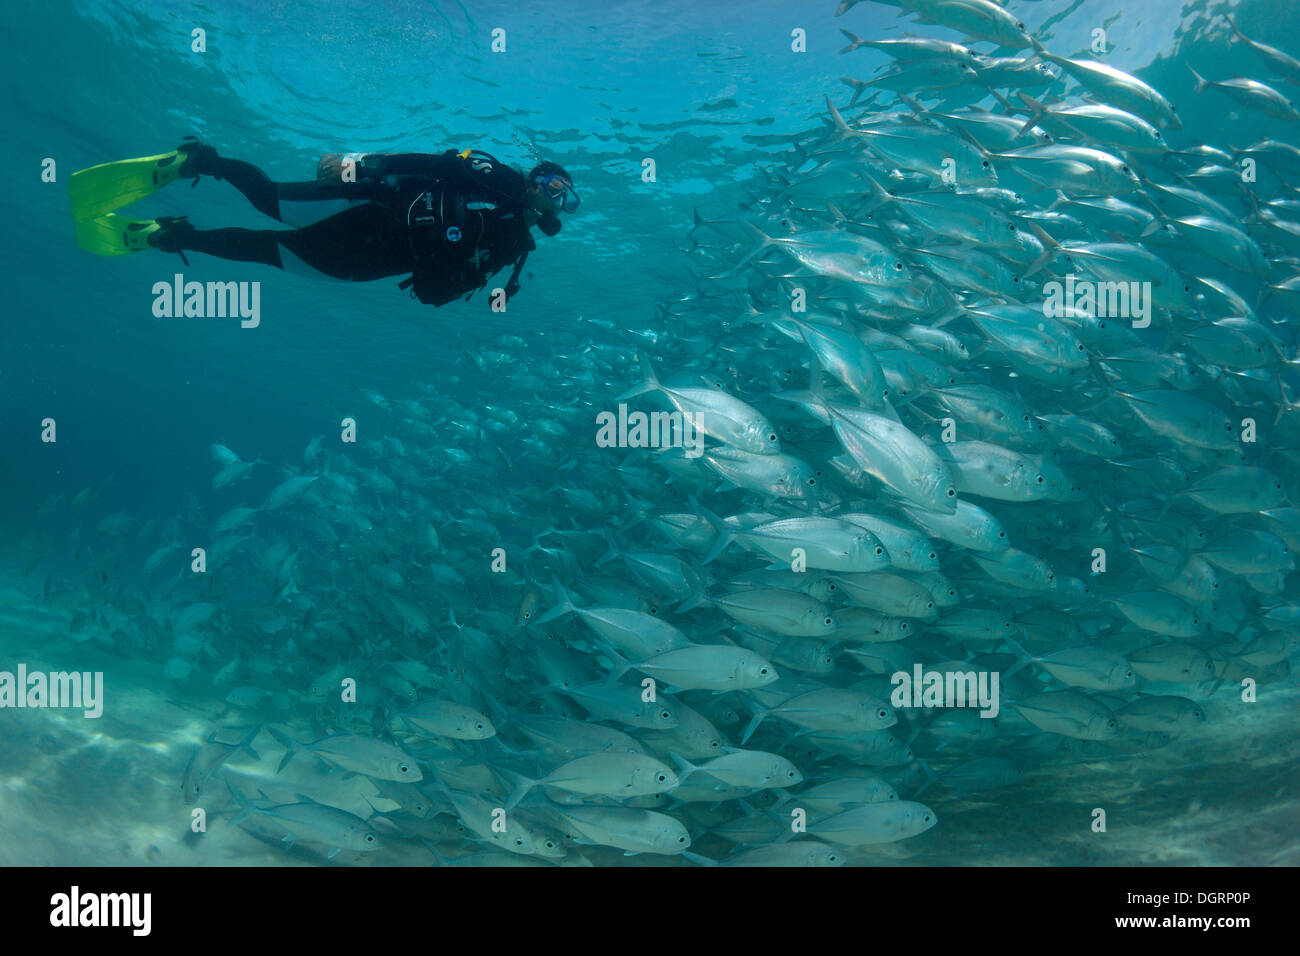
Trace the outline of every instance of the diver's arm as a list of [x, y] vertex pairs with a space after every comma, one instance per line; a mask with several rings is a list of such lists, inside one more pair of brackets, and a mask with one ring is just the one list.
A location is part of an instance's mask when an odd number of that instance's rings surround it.
[[372, 153], [364, 154], [358, 166], [358, 176], [373, 179], [381, 179], [387, 176], [443, 177], [456, 174], [463, 170], [463, 161], [453, 149], [441, 154], [386, 154]]
[[421, 154], [393, 154], [371, 153], [327, 154], [318, 163], [317, 182], [323, 184], [354, 183], [384, 183], [393, 184], [393, 180], [410, 177], [428, 179], [453, 177], [463, 171], [463, 164], [453, 149], [441, 155]]

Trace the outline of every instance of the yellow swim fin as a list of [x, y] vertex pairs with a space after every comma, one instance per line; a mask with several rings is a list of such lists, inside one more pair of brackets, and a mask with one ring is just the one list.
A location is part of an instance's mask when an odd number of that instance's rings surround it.
[[162, 227], [156, 220], [133, 220], [123, 215], [110, 214], [76, 224], [77, 243], [83, 250], [97, 255], [108, 256], [122, 255], [151, 248], [148, 243], [148, 236]]
[[69, 194], [74, 220], [80, 224], [116, 211], [149, 195], [181, 177], [180, 171], [186, 157], [183, 151], [178, 150], [169, 153], [103, 164], [75, 172], [69, 178]]

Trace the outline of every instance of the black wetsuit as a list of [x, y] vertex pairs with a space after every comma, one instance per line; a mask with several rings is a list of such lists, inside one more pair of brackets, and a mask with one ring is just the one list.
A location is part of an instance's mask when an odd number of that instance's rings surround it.
[[366, 154], [353, 182], [275, 183], [251, 163], [205, 155], [197, 171], [233, 184], [260, 212], [296, 228], [291, 230], [214, 229], [179, 228], [160, 238], [159, 247], [170, 251], [193, 250], [230, 260], [262, 263], [291, 271], [312, 270], [337, 279], [362, 281], [411, 274], [400, 286], [424, 303], [439, 306], [484, 287], [491, 276], [512, 263], [516, 268], [505, 288], [508, 297], [518, 290], [518, 274], [528, 253], [535, 247], [525, 216], [525, 178], [521, 173], [484, 153], [449, 150], [442, 154]]

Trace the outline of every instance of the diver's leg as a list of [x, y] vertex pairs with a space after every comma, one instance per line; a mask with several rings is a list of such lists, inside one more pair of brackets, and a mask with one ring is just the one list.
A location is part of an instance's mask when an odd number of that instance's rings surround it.
[[283, 269], [277, 237], [285, 233], [274, 230], [255, 230], [239, 228], [228, 228], [199, 231], [184, 219], [159, 219], [161, 229], [150, 235], [148, 240], [151, 246], [167, 252], [195, 251], [232, 261], [255, 262]]
[[365, 281], [413, 272], [413, 258], [404, 223], [398, 221], [391, 210], [374, 203], [363, 203], [309, 226], [291, 231], [273, 233], [280, 243], [283, 266], [287, 271], [300, 271], [294, 267], [300, 265], [333, 278], [357, 281]]
[[188, 151], [180, 173], [184, 177], [207, 175], [229, 183], [242, 193], [257, 210], [279, 221], [299, 227], [313, 224], [357, 204], [369, 201], [365, 198], [355, 198], [356, 184], [276, 183], [257, 167], [248, 162], [220, 157], [212, 146], [196, 145]]
[[289, 271], [315, 273], [338, 279], [364, 281], [412, 272], [413, 264], [409, 243], [389, 210], [376, 204], [364, 204], [302, 229], [292, 230], [255, 230], [234, 228], [198, 231], [185, 219], [158, 220], [163, 227], [149, 237], [151, 246], [167, 252], [198, 251], [229, 260], [262, 263]]

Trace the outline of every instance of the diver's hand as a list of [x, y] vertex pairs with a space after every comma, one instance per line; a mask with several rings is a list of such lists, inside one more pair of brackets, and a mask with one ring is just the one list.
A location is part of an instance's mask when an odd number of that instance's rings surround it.
[[327, 185], [358, 181], [362, 175], [361, 170], [364, 164], [364, 154], [358, 153], [348, 154], [326, 154], [318, 161], [317, 183]]

